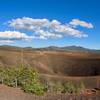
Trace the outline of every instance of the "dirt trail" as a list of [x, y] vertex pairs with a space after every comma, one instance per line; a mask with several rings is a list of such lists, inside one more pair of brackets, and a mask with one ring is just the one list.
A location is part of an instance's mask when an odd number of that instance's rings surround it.
[[21, 90], [18, 88], [14, 88], [3, 85], [0, 85], [0, 100], [34, 100], [33, 97], [34, 99], [34, 94], [33, 96], [29, 94], [25, 93]]

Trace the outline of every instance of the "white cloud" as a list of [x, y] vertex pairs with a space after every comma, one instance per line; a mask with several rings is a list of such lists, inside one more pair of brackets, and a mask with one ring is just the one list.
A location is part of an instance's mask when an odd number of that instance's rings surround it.
[[16, 31], [2, 31], [4, 32], [0, 32], [0, 39], [3, 40], [8, 40], [6, 39], [13, 40], [23, 40], [21, 39], [25, 40], [29, 40], [33, 38], [33, 36], [28, 36], [27, 34]]
[[21, 18], [14, 19], [11, 21], [9, 21], [10, 25], [11, 26], [17, 29], [21, 29], [32, 30], [32, 31], [38, 28], [45, 27], [47, 27], [48, 23], [49, 25], [49, 20], [47, 19], [35, 19], [27, 17], [25, 17]]
[[78, 26], [80, 26], [88, 28], [93, 28], [93, 25], [90, 23], [83, 21], [82, 21], [78, 19], [73, 19], [69, 24], [75, 27]]
[[36, 33], [37, 33], [35, 37], [42, 39], [46, 39], [51, 38], [52, 39], [60, 38], [64, 37], [60, 34], [57, 34], [46, 31], [42, 30], [37, 30]]
[[[31, 37], [26, 35], [25, 33], [21, 33], [23, 34], [23, 37], [22, 36], [21, 34], [22, 39], [23, 38], [28, 38], [35, 39], [54, 39], [61, 38], [65, 36], [69, 36], [81, 38], [79, 37], [88, 37], [88, 35], [83, 32], [79, 30], [78, 30], [76, 26], [80, 26], [88, 28], [93, 28], [93, 25], [90, 23], [88, 23], [84, 21], [82, 21], [78, 19], [74, 19], [69, 23], [66, 24], [65, 22], [65, 24], [60, 22], [61, 21], [55, 20], [51, 20], [51, 21], [47, 19], [37, 19], [26, 17], [22, 17], [24, 18], [20, 18], [14, 19], [8, 22], [10, 27], [12, 27], [19, 30], [24, 30], [28, 31], [32, 33], [32, 36]], [[18, 36], [20, 37], [20, 35]]]
[[10, 21], [9, 20], [9, 25], [12, 27], [16, 29], [25, 30], [32, 32], [33, 32], [33, 37], [39, 39], [44, 39], [53, 38], [53, 39], [57, 38], [61, 38], [65, 36], [81, 37], [87, 37], [88, 35], [81, 31], [77, 29], [75, 28], [77, 27], [72, 27], [69, 25], [77, 26], [78, 25], [89, 28], [93, 28], [92, 24], [90, 23], [86, 23], [86, 22], [74, 19], [73, 19], [71, 23], [70, 21], [70, 25], [62, 24], [62, 23], [56, 20], [53, 20], [51, 21], [47, 19], [35, 19], [27, 17], [22, 17], [24, 18], [20, 18], [14, 19]]

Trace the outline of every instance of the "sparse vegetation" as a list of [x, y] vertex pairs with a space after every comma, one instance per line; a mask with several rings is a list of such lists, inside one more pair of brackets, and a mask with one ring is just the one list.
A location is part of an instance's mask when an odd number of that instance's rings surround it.
[[74, 82], [67, 82], [63, 84], [60, 83], [56, 84], [55, 83], [54, 90], [55, 91], [59, 93], [65, 93], [74, 94], [72, 93], [76, 94], [80, 94], [83, 90], [84, 92], [85, 86], [83, 83], [79, 84], [78, 85], [73, 83]]
[[44, 93], [50, 91], [48, 92], [54, 93], [52, 92], [59, 93], [68, 93], [73, 94], [73, 93], [77, 94], [78, 92], [78, 94], [85, 90], [85, 85], [83, 83], [79, 84], [74, 84], [73, 82], [69, 82], [61, 83], [60, 82], [52, 83], [52, 84], [51, 86], [49, 81], [48, 83], [47, 86], [40, 82], [38, 71], [31, 67], [24, 67], [21, 66], [17, 67], [12, 67], [8, 68], [8, 67], [6, 68], [0, 67], [0, 74], [1, 84], [5, 84], [9, 86], [16, 87], [21, 87], [24, 91], [29, 93], [33, 93], [37, 95], [43, 95]]
[[62, 93], [64, 89], [64, 88], [62, 84], [58, 82], [58, 83], [55, 84], [53, 88], [54, 88], [54, 92], [58, 93]]
[[44, 93], [44, 88], [42, 84], [40, 82], [38, 77], [38, 73], [35, 69], [31, 68], [21, 67], [16, 68], [12, 67], [10, 68], [6, 68], [0, 67], [0, 75], [1, 83], [4, 84], [8, 85], [9, 86], [15, 87], [19, 86], [20, 87], [26, 92], [33, 93], [37, 95], [43, 95]]
[[[46, 92], [57, 93], [61, 93], [74, 94], [79, 94], [83, 92], [84, 92], [85, 88], [86, 89], [84, 84], [82, 81], [80, 84], [76, 84], [70, 81], [63, 83], [59, 82], [51, 83], [53, 82], [48, 82], [48, 83], [45, 87]], [[51, 86], [51, 84], [52, 84], [52, 85]]]

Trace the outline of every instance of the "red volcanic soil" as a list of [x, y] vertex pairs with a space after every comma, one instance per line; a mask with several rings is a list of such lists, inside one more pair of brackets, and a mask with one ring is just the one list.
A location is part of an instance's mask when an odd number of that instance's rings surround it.
[[47, 94], [43, 96], [36, 96], [33, 94], [24, 93], [23, 91], [18, 88], [9, 87], [4, 85], [0, 85], [0, 100], [100, 100], [100, 96], [98, 95], [81, 95], [77, 96], [79, 95], [75, 95], [61, 94]]
[[[26, 94], [21, 90], [18, 88], [14, 88], [3, 85], [0, 85], [0, 100], [29, 100], [33, 100], [31, 96], [32, 95]], [[32, 99], [30, 99], [30, 98], [31, 98]]]

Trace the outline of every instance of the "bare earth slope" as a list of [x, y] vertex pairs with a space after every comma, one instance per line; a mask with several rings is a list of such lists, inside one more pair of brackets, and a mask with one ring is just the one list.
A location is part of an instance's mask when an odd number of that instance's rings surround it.
[[[82, 52], [74, 52], [60, 51], [38, 50], [28, 49], [24, 49], [12, 47], [0, 47], [0, 66], [9, 67], [16, 67], [22, 64], [23, 63], [24, 65], [29, 67], [32, 66], [38, 70], [40, 74], [41, 77], [42, 75], [44, 79], [45, 78], [51, 81], [56, 81], [54, 80], [62, 81], [66, 81], [71, 80], [77, 82], [81, 81], [85, 82], [88, 87], [90, 87], [89, 86], [94, 88], [96, 87], [100, 87], [100, 67], [100, 53], [96, 53]], [[23, 54], [22, 52], [23, 50]]]

